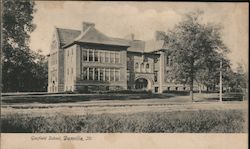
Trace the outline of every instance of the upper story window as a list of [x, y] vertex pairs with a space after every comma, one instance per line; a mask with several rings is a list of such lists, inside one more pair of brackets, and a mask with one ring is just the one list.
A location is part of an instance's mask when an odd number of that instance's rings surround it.
[[109, 63], [119, 64], [121, 60], [121, 57], [120, 52], [114, 52], [103, 50], [90, 49], [86, 49], [82, 48], [82, 61], [92, 62]]
[[144, 63], [141, 63], [140, 68], [142, 73], [145, 69], [144, 66]]
[[154, 63], [157, 63], [158, 61], [158, 59], [156, 58], [154, 58]]
[[110, 63], [115, 63], [115, 53], [110, 53]]
[[137, 61], [135, 64], [135, 69], [138, 69], [139, 67], [139, 65]]
[[89, 61], [93, 61], [93, 50], [90, 49], [89, 52]]
[[104, 63], [105, 61], [104, 62], [105, 58], [105, 53], [103, 52], [99, 52], [100, 56], [100, 63]]
[[94, 52], [94, 61], [97, 62], [98, 62], [98, 51], [96, 50], [92, 51]]
[[146, 69], [149, 69], [149, 64], [147, 62], [146, 66]]
[[169, 56], [167, 56], [166, 60], [167, 66], [172, 66], [173, 65], [172, 60], [173, 59]]
[[105, 52], [105, 62], [107, 63], [111, 62], [109, 61], [110, 59], [110, 53], [109, 52]]
[[120, 52], [116, 52], [115, 55], [115, 63], [120, 63]]
[[83, 49], [82, 51], [82, 55], [83, 61], [87, 61], [88, 60], [87, 57], [87, 51], [88, 53], [87, 49]]

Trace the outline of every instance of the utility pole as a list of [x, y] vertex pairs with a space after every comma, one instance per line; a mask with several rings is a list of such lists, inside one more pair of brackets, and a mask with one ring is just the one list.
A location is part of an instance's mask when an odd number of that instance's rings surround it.
[[220, 62], [220, 96], [219, 94], [220, 98], [220, 102], [222, 102], [222, 59]]

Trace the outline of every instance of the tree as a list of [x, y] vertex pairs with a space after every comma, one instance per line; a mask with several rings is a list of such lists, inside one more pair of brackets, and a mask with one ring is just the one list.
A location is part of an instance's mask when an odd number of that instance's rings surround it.
[[34, 10], [34, 1], [6, 0], [3, 1], [3, 27], [2, 31], [3, 35], [3, 44], [2, 48], [3, 53], [2, 58], [2, 74], [3, 92], [31, 91], [36, 90], [33, 85], [37, 85], [35, 81], [38, 79], [36, 74], [38, 73], [41, 65], [35, 62], [39, 53], [35, 54], [31, 51], [29, 47], [29, 43], [30, 33], [35, 29], [35, 25], [32, 23]]
[[229, 74], [231, 70], [230, 61], [224, 57], [220, 55], [219, 56], [216, 52], [212, 52], [206, 56], [206, 60], [203, 65], [197, 72], [195, 77], [195, 81], [199, 84], [205, 85], [207, 89], [207, 91], [215, 91], [216, 89], [216, 85], [220, 84], [219, 83], [220, 71], [220, 63], [222, 60], [222, 70], [223, 80], [224, 85], [222, 86], [226, 85], [227, 86], [224, 81], [228, 80], [229, 78], [228, 74]]
[[240, 64], [239, 63], [236, 69], [236, 72], [230, 71], [230, 73], [228, 73], [228, 80], [226, 80], [226, 82], [228, 86], [229, 87], [231, 92], [244, 92], [247, 87], [247, 76], [243, 69], [242, 65]]
[[228, 48], [224, 44], [221, 38], [221, 26], [209, 23], [205, 24], [201, 23], [200, 19], [203, 12], [199, 10], [186, 14], [184, 18], [180, 23], [175, 26], [173, 30], [168, 31], [167, 38], [166, 42], [171, 52], [171, 56], [173, 60], [173, 65], [172, 70], [175, 77], [177, 81], [183, 82], [187, 82], [190, 87], [190, 97], [193, 102], [193, 86], [194, 82], [197, 77], [198, 73], [205, 72], [203, 71], [208, 71], [206, 63], [213, 60], [212, 55], [219, 55], [217, 50], [222, 48], [223, 52], [227, 52]]

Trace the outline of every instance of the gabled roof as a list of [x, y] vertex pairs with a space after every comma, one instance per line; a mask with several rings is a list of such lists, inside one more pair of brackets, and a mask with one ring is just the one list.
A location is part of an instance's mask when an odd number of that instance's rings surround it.
[[87, 43], [94, 43], [108, 45], [127, 46], [128, 48], [129, 44], [126, 40], [119, 40], [116, 38], [109, 37], [99, 31], [93, 27], [88, 28], [84, 33], [83, 33], [73, 41]]
[[80, 35], [81, 31], [77, 30], [68, 29], [56, 28], [56, 32], [57, 31], [60, 44], [61, 47], [67, 44], [72, 41], [77, 37]]
[[157, 51], [163, 49], [165, 49], [165, 44], [164, 40], [148, 40], [150, 41], [146, 41], [145, 50], [148, 51]]
[[143, 52], [141, 53], [145, 52], [145, 41], [137, 40], [131, 40], [133, 41], [129, 41], [130, 45], [130, 48], [129, 46], [128, 51], [135, 52]]
[[67, 29], [57, 28], [58, 35], [60, 44], [64, 48], [76, 42], [85, 43], [91, 43], [107, 45], [124, 46], [128, 47], [130, 46], [128, 41], [117, 38], [115, 38], [107, 36], [99, 31], [93, 27], [89, 27], [89, 28], [84, 31], [84, 32], [77, 30]]
[[59, 39], [60, 47], [64, 48], [69, 46], [77, 42], [84, 43], [91, 43], [107, 45], [123, 46], [128, 47], [127, 51], [134, 52], [145, 53], [149, 53], [163, 49], [165, 49], [165, 45], [163, 40], [155, 40], [145, 41], [147, 42], [140, 40], [131, 40], [118, 38], [110, 37], [97, 30], [94, 26], [90, 26], [92, 27], [89, 27], [83, 31], [70, 29], [56, 28], [57, 33]]

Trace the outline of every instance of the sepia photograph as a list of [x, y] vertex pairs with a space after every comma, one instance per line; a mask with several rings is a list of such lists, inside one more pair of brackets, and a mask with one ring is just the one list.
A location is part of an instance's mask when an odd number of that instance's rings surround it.
[[[240, 3], [180, 2], [145, 2], [57, 1], [36, 1], [2, 0], [2, 46], [1, 57], [2, 61], [1, 72], [1, 132], [6, 134], [15, 133], [133, 133], [171, 133], [236, 133], [248, 133], [248, 87], [249, 9], [248, 3]], [[64, 137], [59, 139], [81, 139]], [[92, 140], [88, 136], [85, 140]], [[39, 139], [34, 137], [30, 139]]]

